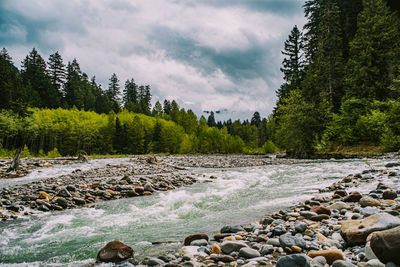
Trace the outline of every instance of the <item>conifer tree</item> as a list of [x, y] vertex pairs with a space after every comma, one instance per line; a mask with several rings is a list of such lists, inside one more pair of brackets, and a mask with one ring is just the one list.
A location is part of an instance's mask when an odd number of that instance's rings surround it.
[[15, 103], [15, 101], [22, 102], [26, 102], [29, 96], [26, 95], [22, 83], [18, 70], [13, 64], [12, 59], [7, 50], [3, 48], [0, 53], [0, 109], [4, 109], [11, 108]]
[[125, 86], [123, 92], [123, 100], [124, 108], [132, 112], [137, 112], [138, 104], [138, 87], [135, 82], [133, 78], [130, 81], [129, 79], [125, 82]]
[[215, 127], [217, 125], [215, 119], [214, 113], [215, 112], [211, 111], [209, 116], [207, 120], [207, 125], [210, 127]]
[[50, 81], [47, 75], [46, 70], [46, 64], [44, 60], [34, 47], [31, 52], [26, 57], [22, 62], [21, 71], [21, 76], [25, 86], [29, 88], [28, 90], [29, 92], [31, 101], [29, 102], [34, 106], [39, 107], [43, 107], [54, 108], [59, 106], [58, 99], [58, 93], [50, 85]]
[[383, 0], [363, 0], [364, 10], [359, 14], [358, 21], [358, 27], [356, 35], [350, 45], [350, 58], [347, 67], [347, 75], [346, 79], [348, 87], [346, 94], [349, 97], [353, 96], [359, 98], [385, 100], [389, 95], [389, 86], [395, 74], [395, 71], [399, 63], [400, 55], [400, 36], [399, 27], [400, 29], [399, 19], [391, 12], [389, 8]]
[[65, 64], [63, 62], [61, 55], [57, 52], [53, 54], [52, 53], [49, 57], [48, 66], [47, 72], [53, 86], [59, 92], [60, 92], [65, 80], [66, 76]]
[[161, 117], [163, 114], [163, 108], [160, 102], [158, 101], [157, 101], [154, 106], [152, 113], [152, 116], [159, 117]]
[[171, 108], [171, 102], [169, 100], [165, 99], [163, 103], [163, 109], [165, 114], [170, 114]]
[[79, 109], [84, 109], [84, 97], [81, 86], [82, 82], [82, 72], [80, 68], [79, 64], [75, 58], [72, 62], [68, 62], [67, 69], [67, 74], [66, 81], [64, 85], [64, 91], [63, 89], [64, 97], [64, 106], [67, 108], [77, 107]]
[[116, 74], [114, 73], [113, 73], [109, 81], [108, 90], [106, 91], [106, 95], [107, 95], [110, 101], [112, 109], [117, 113], [120, 111], [120, 103], [119, 105], [120, 100], [119, 96], [120, 90], [119, 81]]

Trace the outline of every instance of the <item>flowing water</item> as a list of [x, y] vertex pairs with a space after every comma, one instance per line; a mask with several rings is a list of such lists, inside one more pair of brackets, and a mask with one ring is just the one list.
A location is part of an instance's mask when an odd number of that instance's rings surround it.
[[[225, 169], [192, 169], [193, 174], [206, 178], [212, 175], [218, 177], [210, 183], [198, 183], [191, 186], [170, 191], [157, 193], [152, 196], [124, 199], [99, 203], [91, 208], [81, 208], [58, 212], [45, 213], [27, 218], [0, 222], [0, 266], [78, 266], [93, 263], [99, 249], [111, 240], [120, 240], [134, 248], [136, 252], [142, 255], [159, 255], [167, 251], [176, 249], [187, 235], [197, 233], [215, 234], [223, 225], [245, 224], [256, 221], [264, 214], [286, 207], [317, 194], [319, 188], [323, 188], [346, 176], [366, 169], [383, 167], [386, 162], [382, 160], [364, 160], [336, 161], [332, 160], [305, 164], [279, 165]], [[35, 174], [37, 178], [48, 176], [52, 170], [44, 170]], [[156, 241], [173, 241], [163, 245], [151, 245]], [[98, 165], [110, 163], [110, 159], [98, 160]], [[57, 166], [63, 171], [72, 166]], [[367, 185], [359, 191], [369, 190]]]

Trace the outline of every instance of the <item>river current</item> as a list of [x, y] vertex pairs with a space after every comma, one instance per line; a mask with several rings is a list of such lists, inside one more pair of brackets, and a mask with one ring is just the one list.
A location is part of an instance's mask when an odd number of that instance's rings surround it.
[[[259, 220], [264, 214], [284, 208], [318, 194], [318, 189], [323, 188], [341, 179], [349, 174], [354, 174], [370, 168], [382, 169], [388, 160], [344, 160], [343, 161], [329, 160], [303, 164], [277, 165], [223, 169], [192, 168], [191, 171], [195, 176], [205, 180], [212, 176], [216, 177], [212, 182], [200, 183], [170, 191], [156, 193], [150, 196], [124, 199], [98, 203], [91, 208], [80, 208], [63, 211], [50, 212], [0, 223], [0, 266], [79, 266], [94, 263], [97, 252], [109, 241], [119, 240], [129, 245], [140, 255], [158, 255], [176, 250], [187, 235], [198, 233], [206, 233], [212, 236], [224, 225], [246, 224]], [[27, 182], [37, 179], [70, 172], [78, 166], [61, 165], [53, 168], [44, 168], [36, 171], [26, 178], [0, 181], [0, 187]], [[114, 159], [100, 159], [87, 166], [94, 168], [113, 163]], [[356, 190], [365, 192], [377, 186], [373, 183], [363, 185]], [[153, 245], [152, 242], [166, 242], [160, 245]]]

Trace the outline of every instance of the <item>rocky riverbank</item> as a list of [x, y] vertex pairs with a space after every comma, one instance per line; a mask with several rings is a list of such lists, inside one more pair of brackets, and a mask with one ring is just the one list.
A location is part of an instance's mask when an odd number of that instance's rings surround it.
[[[183, 168], [158, 162], [150, 163], [143, 157], [129, 159], [131, 164], [109, 165], [99, 168], [91, 169], [84, 171], [80, 169], [75, 169], [71, 174], [39, 180], [20, 185], [11, 186], [0, 190], [0, 218], [3, 220], [14, 219], [24, 215], [31, 215], [40, 212], [45, 212], [55, 210], [62, 210], [80, 207], [89, 207], [96, 202], [147, 195], [151, 195], [157, 191], [167, 191], [178, 187], [191, 185], [199, 180]], [[202, 181], [207, 182], [212, 181], [203, 178]], [[68, 164], [63, 161], [62, 164]]]
[[[399, 196], [400, 164], [396, 162], [392, 164], [387, 164], [384, 170], [369, 170], [345, 177], [340, 181], [320, 191], [323, 195], [314, 197], [287, 209], [278, 211], [267, 215], [259, 221], [248, 225], [229, 225], [222, 228], [218, 233], [211, 237], [203, 233], [194, 233], [183, 241], [183, 246], [177, 253], [171, 253], [157, 257], [141, 259], [133, 257], [134, 253], [123, 244], [111, 242], [98, 253], [98, 261], [122, 261], [123, 266], [143, 265], [154, 266], [158, 265], [165, 266], [273, 266], [283, 267], [300, 266], [332, 266], [336, 267], [365, 266], [400, 266], [400, 200]], [[390, 182], [377, 184], [376, 188], [365, 194], [353, 190], [361, 183], [368, 183], [381, 180]], [[131, 253], [117, 253], [120, 247]]]

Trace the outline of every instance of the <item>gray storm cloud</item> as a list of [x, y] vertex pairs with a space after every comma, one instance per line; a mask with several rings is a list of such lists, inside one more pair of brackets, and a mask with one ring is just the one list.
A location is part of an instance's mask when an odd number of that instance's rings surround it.
[[279, 69], [282, 58], [280, 54], [285, 39], [295, 24], [302, 26], [304, 22], [303, 12], [301, 6], [303, 2], [296, 0], [257, 0], [183, 1], [175, 0], [163, 1], [157, 0], [135, 1], [122, 0], [114, 1], [71, 1], [47, 0], [39, 1], [21, 0], [0, 2], [0, 45], [8, 49], [17, 66], [34, 46], [46, 58], [55, 51], [59, 51], [66, 62], [76, 57], [85, 72], [90, 76], [96, 75], [97, 79], [105, 86], [112, 73], [117, 73], [122, 85], [125, 80], [132, 77], [139, 83], [152, 85], [153, 100], [177, 99], [183, 107], [192, 109], [200, 115], [202, 110], [217, 110], [226, 109], [233, 118], [248, 119], [255, 110], [267, 117], [275, 104], [275, 91], [282, 81]]

